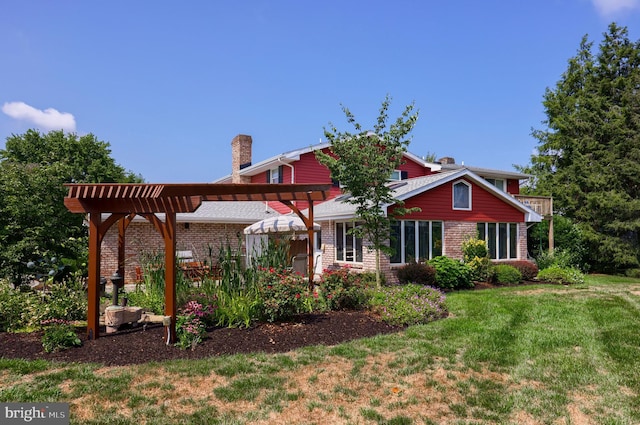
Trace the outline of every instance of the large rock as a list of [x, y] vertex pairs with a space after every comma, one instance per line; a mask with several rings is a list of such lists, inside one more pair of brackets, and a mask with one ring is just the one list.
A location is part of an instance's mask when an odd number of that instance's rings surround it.
[[105, 308], [104, 318], [106, 329], [106, 333], [115, 333], [122, 324], [137, 323], [142, 318], [142, 308], [138, 307], [120, 306], [112, 306]]

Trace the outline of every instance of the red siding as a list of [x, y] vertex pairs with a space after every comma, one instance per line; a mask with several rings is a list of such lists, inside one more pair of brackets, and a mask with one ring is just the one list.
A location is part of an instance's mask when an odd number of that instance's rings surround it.
[[282, 183], [294, 183], [296, 182], [292, 180], [292, 168], [286, 165], [282, 165], [282, 175], [283, 175], [282, 179]]
[[404, 159], [404, 163], [400, 165], [399, 170], [408, 172], [408, 178], [412, 178], [419, 177], [431, 174], [431, 170], [405, 157]]
[[258, 174], [251, 177], [251, 183], [267, 183], [266, 176], [266, 172], [264, 172], [259, 174]]
[[486, 222], [524, 222], [524, 213], [504, 202], [483, 188], [472, 182], [472, 211], [454, 210], [452, 206], [452, 187], [454, 182], [449, 182], [405, 201], [405, 207], [420, 207], [422, 211], [405, 217], [413, 219], [459, 221]]
[[[282, 183], [292, 183], [291, 176], [291, 168], [286, 165], [282, 165]], [[251, 183], [268, 183], [267, 178], [267, 172], [265, 171], [255, 175], [251, 177]], [[277, 168], [279, 166], [274, 164], [273, 168]]]
[[[291, 209], [283, 203], [275, 201], [270, 201], [269, 200], [268, 205], [279, 213], [282, 214], [286, 214], [291, 213]], [[295, 204], [299, 207], [297, 208], [303, 209], [307, 207], [308, 206], [306, 202], [302, 206], [303, 202], [298, 202]]]
[[520, 193], [520, 184], [519, 180], [513, 179], [508, 179], [507, 182], [507, 192], [513, 195], [516, 195]]
[[[293, 164], [295, 168], [295, 177], [296, 183], [331, 183], [331, 179], [329, 169], [317, 161], [314, 152], [310, 152], [300, 156], [300, 159]], [[327, 152], [326, 148], [323, 152]]]
[[[329, 184], [332, 182], [328, 168], [318, 162], [313, 151], [301, 155], [299, 160], [291, 164], [293, 167], [294, 179], [293, 183], [322, 184]], [[292, 211], [280, 202], [269, 202], [269, 206], [280, 213], [285, 214]], [[287, 165], [283, 165], [283, 183], [292, 183], [291, 176], [292, 171], [291, 167]], [[266, 183], [266, 171], [252, 177], [252, 183]], [[331, 188], [328, 199], [334, 198], [342, 193], [339, 187], [336, 186]], [[308, 203], [304, 201], [296, 201], [295, 204], [299, 209], [304, 209], [308, 208]], [[329, 152], [325, 148], [324, 153]]]
[[[294, 163], [295, 171], [296, 183], [312, 183], [331, 184], [332, 182], [329, 170], [327, 167], [319, 163], [316, 158], [314, 152], [312, 152], [301, 155], [300, 160]], [[342, 191], [339, 186], [332, 186], [327, 199], [332, 199], [342, 194]], [[328, 153], [328, 149], [324, 149], [323, 152]]]
[[[295, 169], [295, 176], [296, 183], [327, 183], [331, 182], [330, 174], [328, 169], [317, 161], [314, 152], [312, 152], [301, 155], [300, 160], [294, 163]], [[418, 177], [432, 174], [431, 170], [409, 159], [405, 159], [405, 163], [400, 165], [399, 170], [408, 172], [408, 178]], [[330, 152], [326, 147], [322, 152], [327, 153]]]

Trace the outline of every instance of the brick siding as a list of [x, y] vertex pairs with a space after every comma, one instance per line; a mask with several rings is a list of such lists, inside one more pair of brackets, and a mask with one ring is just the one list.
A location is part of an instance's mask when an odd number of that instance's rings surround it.
[[468, 237], [473, 237], [477, 235], [477, 223], [464, 221], [445, 221], [443, 224], [444, 230], [443, 255], [455, 259], [463, 259], [462, 244]]
[[[177, 250], [191, 250], [196, 261], [209, 261], [209, 247], [215, 262], [221, 247], [229, 245], [235, 249], [239, 243], [244, 254], [245, 252], [245, 240], [243, 231], [246, 224], [192, 223], [186, 228], [185, 223], [177, 223]], [[125, 272], [127, 282], [132, 282], [135, 278], [135, 268], [140, 265], [142, 257], [157, 254], [163, 254], [164, 246], [162, 238], [151, 225], [145, 222], [134, 222], [128, 228], [126, 234]], [[348, 265], [356, 271], [375, 271], [375, 252], [363, 247], [363, 263], [355, 263], [336, 262], [334, 243], [335, 235], [335, 221], [322, 222], [322, 269]], [[443, 225], [444, 229], [443, 254], [451, 258], [462, 259], [462, 244], [465, 239], [476, 234], [477, 228], [475, 222], [444, 221]], [[101, 276], [110, 277], [117, 268], [117, 226], [112, 226], [102, 242]], [[400, 265], [392, 265], [387, 255], [380, 255], [381, 272], [388, 283], [397, 283], [396, 269]], [[525, 223], [518, 223], [519, 240], [518, 247], [518, 259], [527, 259], [527, 232]]]
[[[238, 235], [240, 235], [241, 248], [244, 253], [244, 236], [243, 231], [247, 224], [192, 223], [185, 227], [185, 223], [178, 223], [176, 233], [176, 250], [191, 250], [195, 261], [209, 261], [209, 247], [215, 262], [218, 256], [220, 248], [228, 245], [234, 248], [238, 247]], [[164, 243], [162, 238], [150, 223], [142, 222], [135, 222], [130, 224], [126, 231], [125, 268], [125, 277], [127, 282], [132, 282], [135, 278], [135, 270], [145, 256], [159, 254], [164, 255]], [[101, 276], [109, 277], [117, 270], [117, 245], [118, 231], [117, 226], [112, 226], [104, 237], [102, 244], [101, 269]]]

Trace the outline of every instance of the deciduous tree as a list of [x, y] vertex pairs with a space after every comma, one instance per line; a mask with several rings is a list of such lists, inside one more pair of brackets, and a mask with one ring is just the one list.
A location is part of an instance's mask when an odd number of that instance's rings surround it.
[[[402, 208], [402, 202], [394, 199], [392, 188], [387, 184], [393, 172], [398, 169], [403, 160], [403, 154], [410, 142], [409, 134], [417, 121], [418, 116], [413, 104], [408, 105], [395, 122], [388, 126], [388, 112], [391, 99], [388, 95], [382, 103], [376, 123], [372, 129], [364, 129], [356, 120], [354, 115], [346, 107], [342, 107], [348, 121], [354, 128], [356, 132], [340, 131], [332, 124], [324, 132], [326, 138], [330, 143], [329, 154], [318, 151], [316, 155], [319, 162], [327, 166], [333, 179], [338, 181], [350, 195], [343, 201], [356, 206], [356, 214], [358, 225], [351, 230], [354, 234], [369, 243], [368, 247], [376, 252], [376, 282], [380, 286], [380, 252], [392, 253], [389, 243], [391, 217], [387, 215], [384, 208], [389, 205], [395, 204]], [[401, 208], [397, 208], [396, 215], [407, 213]]]
[[98, 140], [92, 133], [81, 137], [57, 130], [44, 134], [29, 129], [25, 134], [8, 136], [4, 150], [0, 150], [0, 275], [9, 276], [16, 284], [28, 270], [26, 264], [35, 263], [44, 258], [49, 260], [56, 256], [60, 265], [65, 258], [73, 260], [85, 257], [87, 231], [83, 224], [83, 216], [69, 213], [62, 201], [67, 191], [63, 184], [73, 182], [128, 182], [141, 181], [140, 177], [126, 171], [113, 160], [108, 143]]

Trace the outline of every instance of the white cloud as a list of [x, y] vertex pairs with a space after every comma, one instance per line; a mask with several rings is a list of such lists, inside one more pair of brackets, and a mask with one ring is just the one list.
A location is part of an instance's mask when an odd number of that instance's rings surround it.
[[594, 5], [600, 14], [606, 17], [610, 17], [619, 13], [620, 12], [636, 9], [640, 9], [640, 0], [592, 0]]
[[73, 132], [76, 130], [76, 125], [75, 118], [71, 113], [61, 112], [52, 108], [48, 108], [43, 111], [35, 108], [23, 102], [5, 102], [2, 108], [2, 112], [15, 119], [26, 121], [36, 125], [43, 130], [63, 130]]

